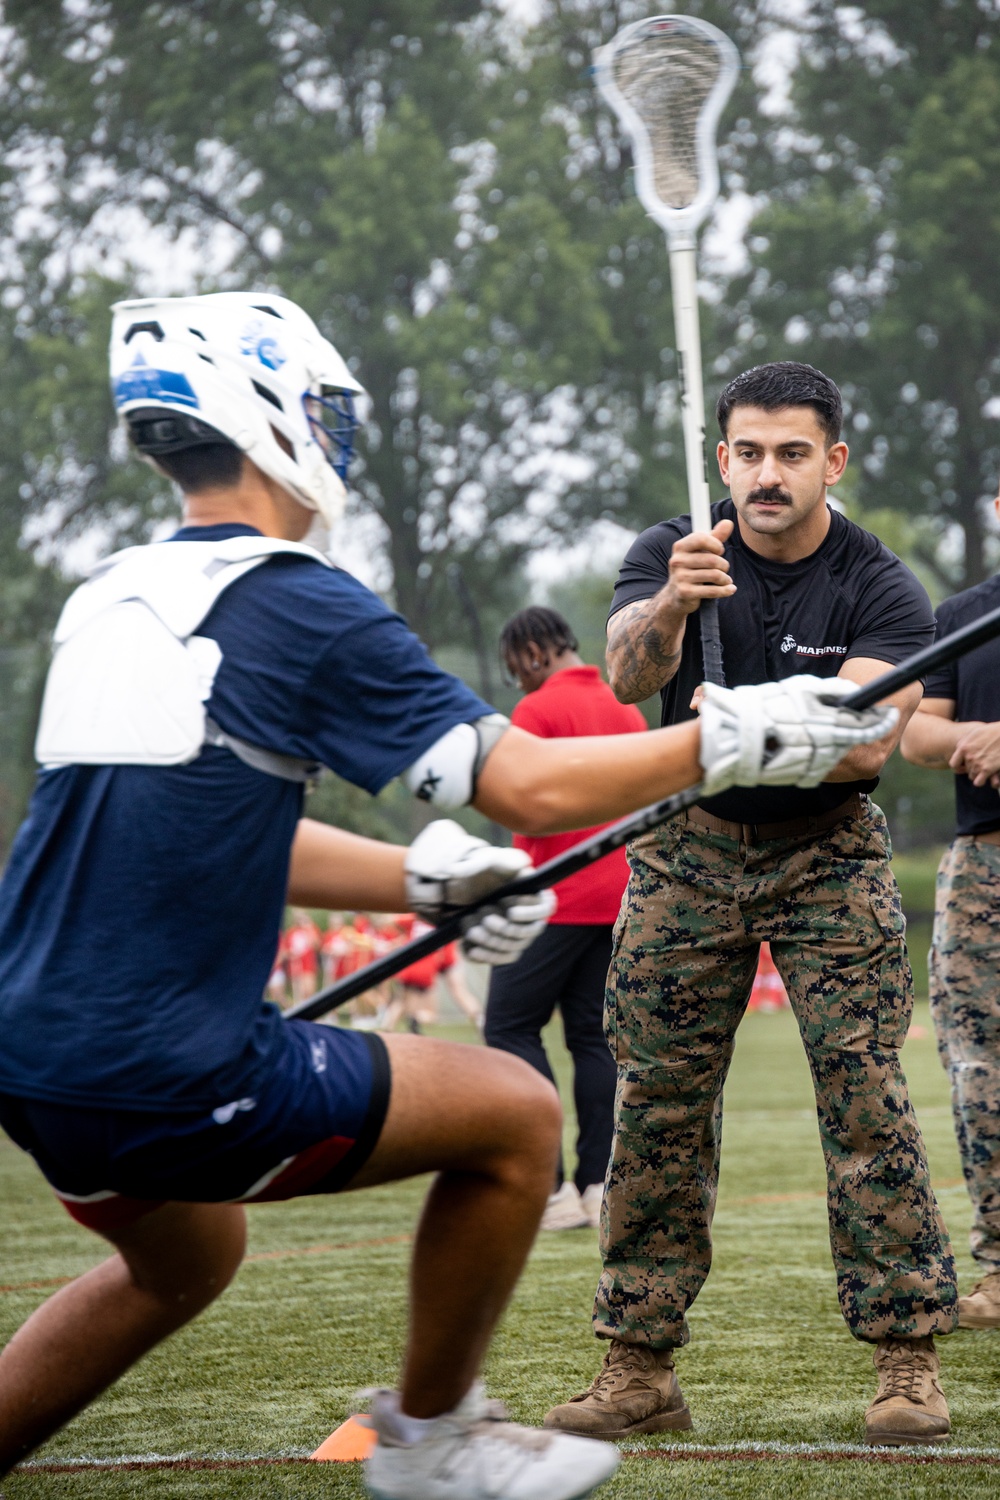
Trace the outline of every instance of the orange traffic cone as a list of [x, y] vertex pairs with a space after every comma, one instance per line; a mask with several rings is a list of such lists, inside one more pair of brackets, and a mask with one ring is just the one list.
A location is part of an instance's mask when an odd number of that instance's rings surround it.
[[782, 981], [771, 956], [769, 944], [763, 941], [760, 946], [759, 962], [747, 1008], [750, 1011], [774, 1012], [791, 1007]]
[[361, 1460], [369, 1456], [376, 1444], [376, 1434], [373, 1429], [363, 1424], [357, 1416], [352, 1416], [334, 1430], [311, 1456], [314, 1461], [347, 1462]]

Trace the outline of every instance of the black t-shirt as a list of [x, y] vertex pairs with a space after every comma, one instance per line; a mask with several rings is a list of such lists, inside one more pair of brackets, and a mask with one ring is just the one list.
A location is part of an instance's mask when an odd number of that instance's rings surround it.
[[[737, 524], [725, 548], [737, 594], [720, 601], [719, 614], [726, 686], [773, 681], [801, 673], [833, 678], [850, 657], [868, 657], [894, 666], [932, 641], [934, 622], [928, 594], [907, 567], [876, 538], [833, 509], [828, 533], [818, 549], [805, 560], [784, 564], [765, 559], [742, 543]], [[833, 809], [854, 792], [872, 791], [878, 779], [848, 783], [824, 783], [816, 788], [733, 788], [701, 804], [718, 817], [748, 823], [778, 822]], [[691, 531], [690, 517], [685, 516], [655, 524], [635, 539], [618, 577], [610, 615], [628, 604], [653, 596], [666, 583], [673, 542]], [[689, 702], [703, 677], [699, 613], [688, 615], [679, 670], [662, 691], [662, 724], [674, 724], [695, 717]], [[737, 520], [735, 508], [728, 498], [712, 506], [712, 525], [723, 519]]]
[[[955, 702], [955, 718], [959, 721], [1000, 721], [1000, 641], [999, 637], [930, 674], [925, 684], [925, 697], [950, 699]], [[965, 774], [955, 777], [957, 833], [961, 835], [981, 834], [1000, 828], [1000, 793], [991, 786], [976, 788]], [[1000, 577], [994, 577], [943, 602], [936, 612], [939, 639], [1000, 606]]]

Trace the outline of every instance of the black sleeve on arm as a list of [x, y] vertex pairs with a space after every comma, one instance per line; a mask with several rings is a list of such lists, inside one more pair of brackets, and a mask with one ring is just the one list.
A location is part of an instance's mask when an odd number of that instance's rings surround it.
[[846, 660], [863, 656], [896, 666], [934, 641], [935, 623], [931, 605], [925, 589], [905, 565], [885, 549], [878, 566], [870, 569], [868, 579], [858, 602], [854, 631]]
[[[956, 701], [958, 696], [957, 660], [945, 664], [929, 673], [925, 681], [924, 698], [938, 698]], [[936, 610], [937, 628], [936, 639], [940, 640], [957, 628], [958, 622], [953, 619], [954, 611], [949, 607], [952, 601], [946, 601]]]
[[618, 576], [608, 618], [627, 605], [654, 596], [668, 582], [670, 557], [674, 542], [691, 530], [686, 517], [656, 524], [639, 535], [628, 550]]

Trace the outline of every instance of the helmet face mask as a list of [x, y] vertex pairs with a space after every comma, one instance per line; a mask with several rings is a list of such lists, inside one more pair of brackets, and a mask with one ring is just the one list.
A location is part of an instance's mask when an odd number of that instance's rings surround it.
[[313, 436], [337, 474], [345, 483], [354, 448], [354, 437], [359, 424], [354, 397], [350, 391], [325, 386], [319, 394], [308, 394], [303, 397], [305, 413]]
[[205, 443], [228, 442], [240, 450], [306, 508], [318, 512], [327, 527], [341, 514], [346, 498], [345, 481], [358, 422], [354, 398], [364, 393], [339, 353], [301, 309], [284, 298], [252, 293], [219, 293], [200, 297], [143, 299], [114, 305], [110, 354], [112, 397], [139, 451], [150, 457]]

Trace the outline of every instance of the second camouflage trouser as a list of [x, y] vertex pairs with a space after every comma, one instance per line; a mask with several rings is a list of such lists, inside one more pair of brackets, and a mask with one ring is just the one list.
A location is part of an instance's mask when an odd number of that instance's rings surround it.
[[953, 1113], [964, 1175], [973, 1205], [972, 1254], [985, 1273], [1000, 1271], [1000, 847], [962, 835], [945, 851], [938, 874], [934, 930], [929, 969], [931, 1006], [941, 1057], [951, 1081]]
[[957, 1294], [951, 1246], [931, 1189], [925, 1151], [898, 1058], [912, 1011], [911, 983], [898, 890], [888, 867], [888, 836], [882, 812], [866, 803], [864, 818], [846, 817], [825, 833], [748, 845], [678, 818], [630, 845], [631, 878], [616, 934], [606, 1002], [606, 1028], [618, 1066], [615, 1134], [602, 1212], [601, 1245], [604, 1266], [593, 1315], [597, 1336], [659, 1348], [684, 1344], [689, 1337], [685, 1314], [708, 1275], [719, 1166], [723, 1085], [753, 980], [760, 942], [767, 939], [790, 998], [811, 1067], [827, 1174], [830, 1237], [842, 1312], [853, 1335], [864, 1340], [950, 1332], [957, 1321]]

